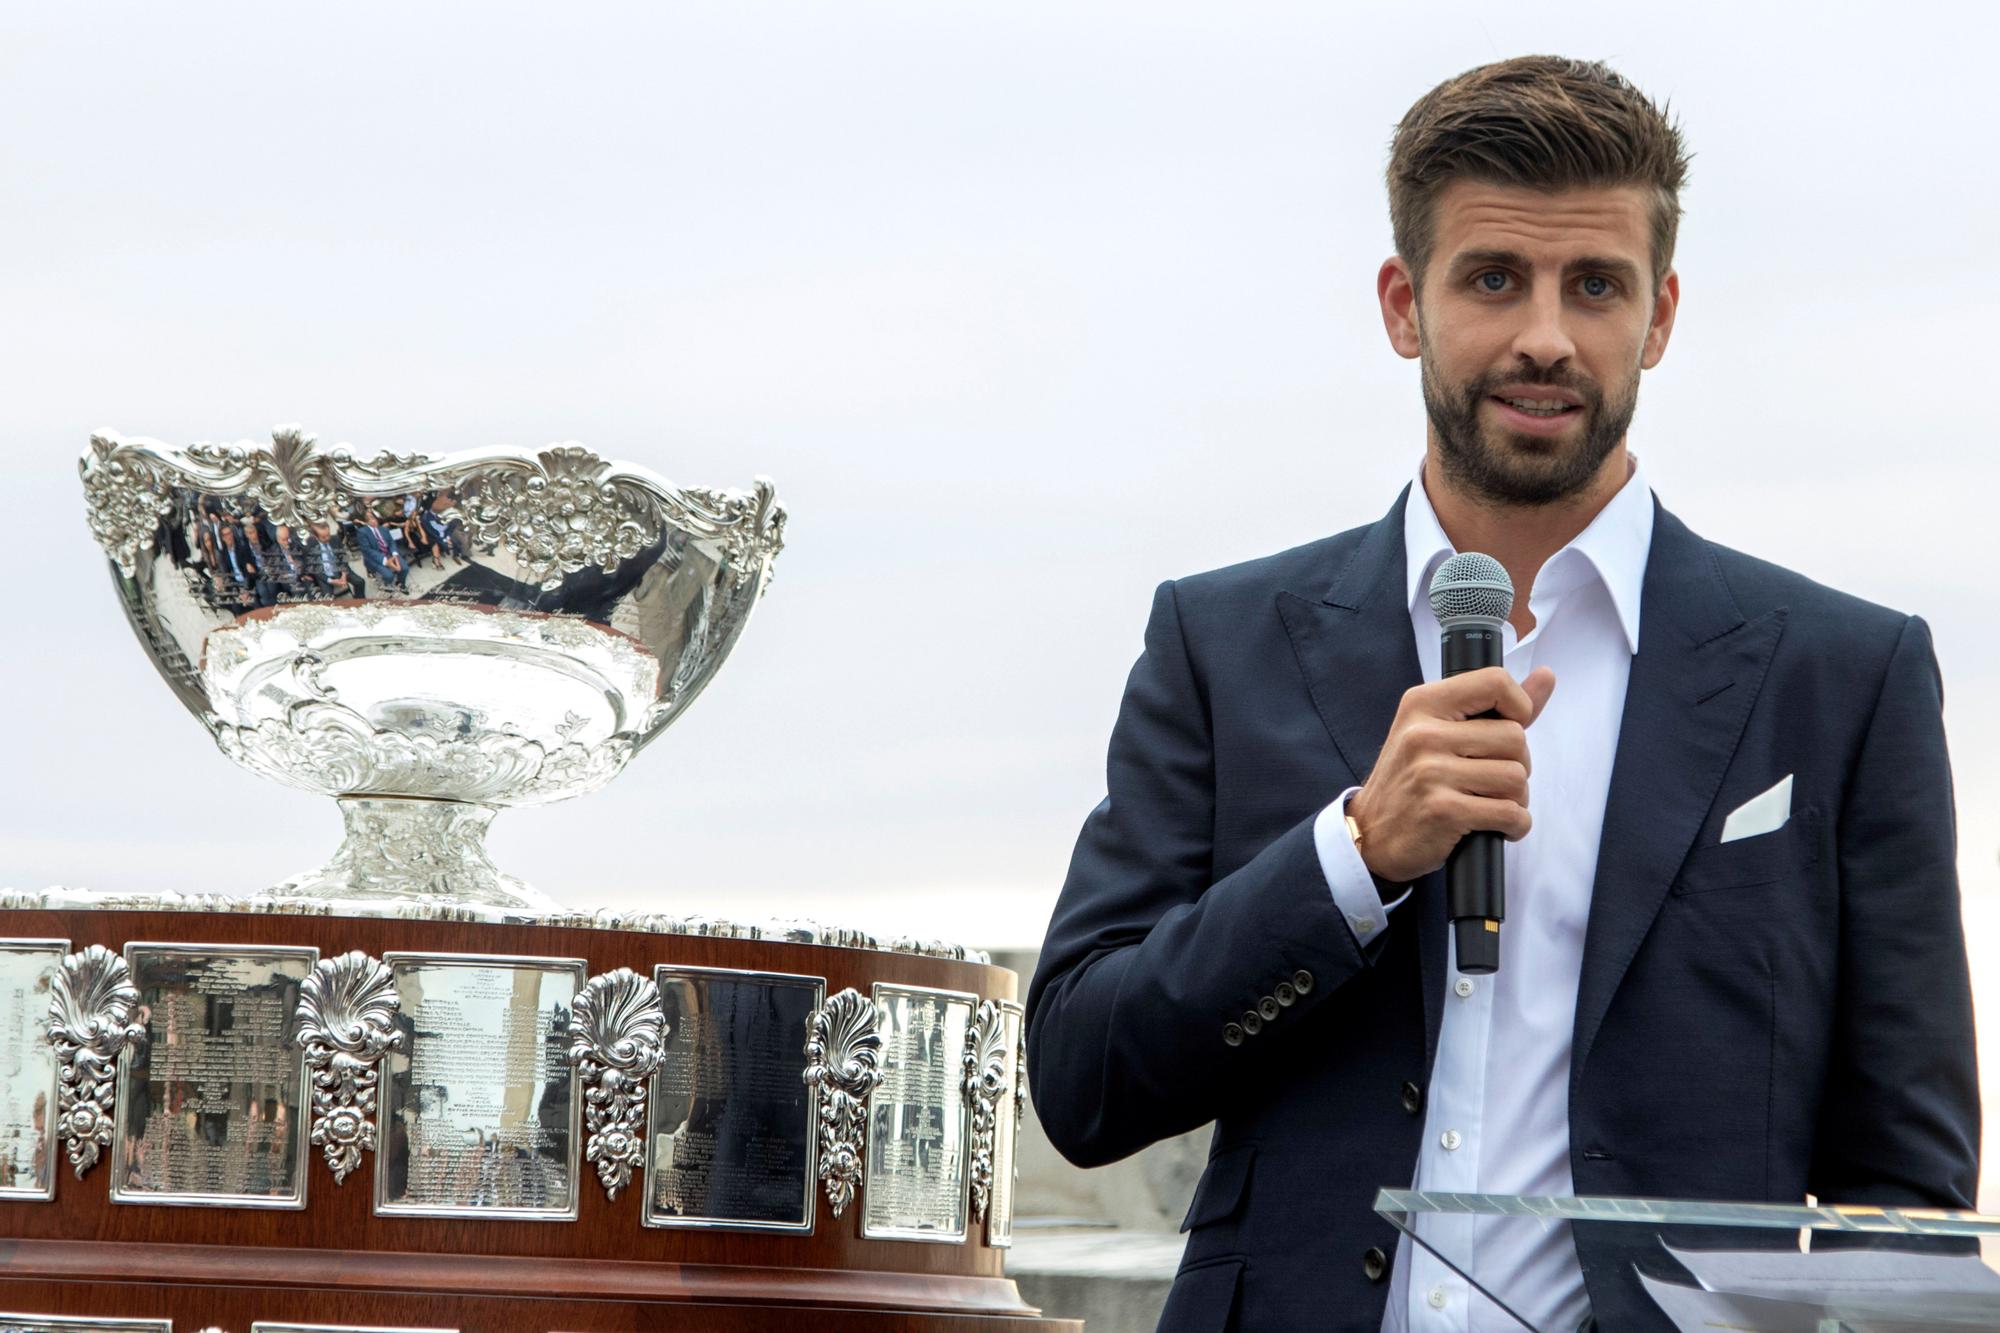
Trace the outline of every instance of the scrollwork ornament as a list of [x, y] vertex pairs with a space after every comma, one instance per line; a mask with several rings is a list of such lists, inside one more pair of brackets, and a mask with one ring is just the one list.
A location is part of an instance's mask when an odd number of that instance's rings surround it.
[[584, 1159], [596, 1165], [600, 1180], [612, 1200], [629, 1182], [634, 1169], [643, 1167], [647, 1080], [662, 1062], [668, 1029], [660, 995], [654, 981], [624, 967], [591, 979], [572, 1001], [572, 1045], [568, 1056], [584, 1083], [586, 1126], [589, 1132]]
[[804, 1080], [817, 1093], [818, 1173], [834, 1216], [839, 1219], [862, 1186], [867, 1099], [882, 1081], [881, 1056], [883, 1044], [876, 1005], [850, 987], [829, 998], [809, 1019]]
[[112, 1143], [116, 1062], [129, 1043], [144, 1040], [144, 1024], [138, 1018], [139, 996], [123, 957], [97, 944], [65, 958], [52, 984], [47, 1033], [58, 1060], [58, 1129], [76, 1176], [81, 1179]]
[[972, 1218], [976, 1223], [986, 1217], [992, 1187], [996, 1146], [997, 1106], [1007, 1090], [1006, 1066], [1008, 1055], [1005, 1025], [1000, 1007], [988, 1000], [980, 1005], [967, 1031], [962, 1063], [962, 1090], [971, 1118], [971, 1150], [970, 1173]]
[[403, 1033], [394, 1026], [399, 1005], [389, 967], [363, 952], [355, 951], [320, 962], [302, 984], [297, 1010], [299, 1038], [312, 1082], [313, 1120], [310, 1141], [320, 1146], [338, 1185], [359, 1165], [362, 1153], [376, 1148], [379, 1071], [377, 1064], [383, 1054], [403, 1046]]

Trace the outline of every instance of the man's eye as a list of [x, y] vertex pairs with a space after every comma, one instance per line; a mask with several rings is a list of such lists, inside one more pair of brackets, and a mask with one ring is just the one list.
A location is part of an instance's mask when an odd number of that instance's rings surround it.
[[1601, 275], [1587, 275], [1582, 280], [1582, 289], [1586, 295], [1595, 298], [1599, 298], [1610, 295], [1613, 289], [1609, 280]]
[[1498, 292], [1504, 289], [1507, 278], [1503, 272], [1497, 271], [1488, 271], [1479, 275], [1474, 281], [1484, 290], [1490, 292]]

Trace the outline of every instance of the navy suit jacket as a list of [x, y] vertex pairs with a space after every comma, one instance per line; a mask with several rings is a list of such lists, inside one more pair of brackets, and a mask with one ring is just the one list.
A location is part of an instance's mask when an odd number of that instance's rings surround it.
[[[1657, 505], [1641, 617], [1606, 808], [1578, 987], [1569, 1092], [1570, 1162], [1578, 1194], [1972, 1207], [1979, 1138], [1973, 1023], [1956, 875], [1954, 815], [1937, 668], [1926, 624], [1702, 539]], [[1160, 1327], [1168, 1330], [1378, 1329], [1398, 1233], [1371, 1210], [1377, 1187], [1410, 1185], [1448, 978], [1441, 872], [1434, 872], [1364, 947], [1336, 908], [1313, 846], [1313, 819], [1329, 800], [1370, 773], [1404, 690], [1422, 683], [1406, 599], [1403, 509], [1408, 490], [1382, 521], [1267, 558], [1161, 585], [1109, 746], [1108, 796], [1086, 820], [1027, 1000], [1030, 1089], [1048, 1137], [1075, 1164], [1098, 1165], [1214, 1121], [1210, 1158], [1186, 1220], [1186, 1252]], [[1674, 1272], [1648, 1227], [1590, 1223], [1572, 1232], [1600, 1328], [1669, 1329], [1632, 1274], [1634, 1262]], [[1775, 833], [1718, 843], [1726, 813], [1794, 773], [1791, 819]], [[1245, 1021], [1275, 995], [1276, 1019]], [[1228, 1024], [1259, 1031], [1225, 1041]]]

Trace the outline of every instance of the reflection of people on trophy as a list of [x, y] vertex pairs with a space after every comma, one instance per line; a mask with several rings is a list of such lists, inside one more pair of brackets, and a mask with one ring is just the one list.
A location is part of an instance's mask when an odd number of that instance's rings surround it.
[[307, 551], [307, 575], [324, 597], [365, 599], [366, 594], [360, 578], [346, 563], [339, 544], [339, 538], [325, 520], [311, 523], [312, 538]]
[[428, 556], [435, 569], [443, 570], [445, 566], [441, 553], [431, 538], [422, 520], [418, 497], [413, 494], [404, 497], [404, 507], [399, 526], [408, 554], [409, 564], [413, 567], [420, 566]]
[[461, 564], [468, 563], [467, 550], [462, 521], [456, 513], [456, 501], [451, 490], [438, 490], [421, 512], [421, 519], [442, 564], [442, 554], [448, 552]]
[[223, 522], [219, 527], [219, 544], [213, 569], [213, 575], [219, 600], [235, 605], [239, 610], [247, 610], [253, 605], [261, 606], [269, 604], [262, 595], [263, 581], [259, 576], [259, 568], [247, 544], [239, 539], [238, 528], [232, 523]]
[[264, 554], [263, 566], [266, 578], [279, 601], [304, 599], [311, 595], [306, 578], [303, 552], [299, 548], [289, 525], [280, 523], [275, 529], [275, 540]]
[[391, 534], [397, 530], [382, 524], [372, 504], [361, 507], [361, 522], [356, 531], [356, 540], [366, 571], [390, 590], [407, 591], [407, 564], [397, 551]]

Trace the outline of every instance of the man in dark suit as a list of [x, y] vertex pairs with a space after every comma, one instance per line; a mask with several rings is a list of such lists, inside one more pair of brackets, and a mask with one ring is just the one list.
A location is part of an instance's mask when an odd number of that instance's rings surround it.
[[391, 530], [383, 525], [373, 505], [366, 505], [361, 512], [362, 523], [356, 528], [356, 540], [366, 569], [388, 589], [407, 590], [407, 570], [391, 539]]
[[273, 600], [302, 601], [309, 595], [304, 555], [288, 524], [277, 524], [274, 530], [272, 544], [262, 554], [262, 562], [266, 577], [273, 591]]
[[[1278, 555], [1161, 585], [1110, 744], [1107, 798], [1087, 818], [1028, 998], [1030, 1087], [1050, 1140], [1075, 1163], [1097, 1165], [1214, 1121], [1211, 1155], [1184, 1225], [1190, 1239], [1160, 1326], [1168, 1331], [1517, 1328], [1470, 1284], [1371, 1211], [1377, 1187], [1530, 1195], [1597, 1195], [1971, 1207], [1980, 1120], [1939, 675], [1926, 624], [1702, 539], [1657, 503], [1626, 440], [1641, 374], [1663, 358], [1680, 292], [1671, 262], [1686, 153], [1653, 103], [1605, 66], [1535, 56], [1473, 70], [1427, 94], [1399, 124], [1388, 174], [1398, 254], [1382, 265], [1377, 294], [1392, 347], [1421, 364], [1428, 433], [1418, 474], [1382, 520]], [[1417, 1233], [1541, 1329], [1670, 1330], [1634, 1271], [1673, 1271], [1650, 1229], [1425, 1217]], [[1442, 679], [1428, 582], [1451, 553], [1490, 553], [1517, 588], [1503, 667]], [[1441, 863], [1472, 830], [1504, 833], [1508, 907], [1497, 974], [1461, 975], [1445, 917]]]
[[350, 598], [365, 600], [366, 592], [361, 579], [345, 561], [338, 535], [331, 524], [323, 521], [310, 523], [312, 537], [306, 548], [305, 570], [308, 581], [317, 588], [319, 596], [333, 599]]
[[215, 571], [218, 591], [223, 600], [236, 606], [238, 610], [245, 610], [254, 605], [267, 605], [265, 598], [266, 586], [250, 543], [241, 537], [235, 524], [226, 522], [220, 524]]

